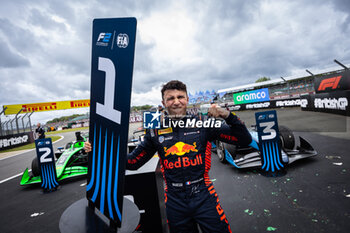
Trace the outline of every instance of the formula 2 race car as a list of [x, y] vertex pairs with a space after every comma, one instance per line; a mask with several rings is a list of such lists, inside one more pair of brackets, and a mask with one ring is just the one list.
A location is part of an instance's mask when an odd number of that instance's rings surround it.
[[[66, 144], [65, 148], [61, 147], [55, 152], [55, 156], [57, 159], [56, 164], [56, 168], [57, 180], [59, 181], [74, 177], [87, 175], [88, 169], [88, 154], [84, 150], [84, 142], [87, 141], [88, 135], [86, 134], [82, 135], [80, 132], [76, 132], [76, 141], [73, 141]], [[30, 174], [27, 167], [25, 171], [24, 171], [19, 185], [26, 185], [30, 184], [41, 183], [40, 171], [39, 162], [36, 156], [32, 161], [32, 170]]]
[[[258, 139], [258, 135], [257, 131], [255, 127], [248, 129], [252, 137], [253, 141], [248, 147], [242, 147], [225, 143], [218, 141], [215, 142], [215, 146], [213, 148], [215, 149], [220, 161], [223, 163], [229, 163], [237, 168], [258, 168], [262, 166], [261, 154], [259, 150]], [[317, 153], [311, 145], [303, 138], [299, 136], [300, 145], [295, 148], [295, 138], [293, 132], [288, 128], [284, 126], [280, 126], [279, 129], [280, 140], [281, 150], [282, 159], [284, 164], [290, 164], [298, 160], [310, 157], [317, 155]]]

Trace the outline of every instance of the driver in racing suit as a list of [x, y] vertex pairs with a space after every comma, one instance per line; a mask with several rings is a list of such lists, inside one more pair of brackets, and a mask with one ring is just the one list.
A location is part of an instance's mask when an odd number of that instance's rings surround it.
[[[189, 99], [187, 93], [186, 85], [179, 81], [173, 80], [164, 85], [162, 89], [162, 102], [168, 113], [167, 118], [164, 122], [168, 122], [159, 129], [149, 129], [140, 145], [128, 155], [127, 166], [127, 170], [135, 170], [139, 168], [152, 158], [157, 151], [160, 159], [161, 167], [165, 181], [165, 200], [168, 223], [170, 231], [175, 233], [186, 232], [198, 232], [198, 225], [204, 233], [219, 232], [217, 233], [232, 232], [223, 210], [219, 202], [218, 196], [210, 179], [208, 174], [211, 166], [211, 141], [218, 140], [232, 144], [249, 145], [252, 140], [250, 135], [244, 124], [234, 115], [227, 110], [214, 105], [208, 110], [208, 115], [217, 118], [221, 118], [225, 119], [226, 124], [222, 124], [221, 127], [213, 127], [209, 128], [199, 127], [193, 127], [198, 117], [186, 115], [187, 106]], [[190, 127], [183, 127], [187, 122], [192, 122]], [[173, 121], [172, 127], [167, 126]], [[85, 148], [88, 152], [92, 149]]]

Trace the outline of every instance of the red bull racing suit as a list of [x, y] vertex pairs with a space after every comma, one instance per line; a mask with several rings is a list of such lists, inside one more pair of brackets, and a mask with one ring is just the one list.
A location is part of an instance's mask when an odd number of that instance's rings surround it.
[[[166, 210], [170, 232], [198, 232], [197, 223], [203, 232], [232, 232], [223, 210], [219, 202], [219, 198], [209, 177], [209, 172], [211, 165], [211, 142], [217, 140], [232, 144], [249, 145], [252, 140], [250, 134], [245, 126], [236, 116], [231, 113], [224, 124], [219, 127], [204, 128], [186, 127], [179, 127], [180, 123], [176, 127], [156, 129], [151, 129], [147, 131], [143, 141], [137, 148], [128, 155], [127, 169], [132, 170], [136, 170], [152, 158], [156, 151], [158, 153], [166, 186], [165, 193]], [[199, 119], [194, 117], [185, 117], [182, 121]]]

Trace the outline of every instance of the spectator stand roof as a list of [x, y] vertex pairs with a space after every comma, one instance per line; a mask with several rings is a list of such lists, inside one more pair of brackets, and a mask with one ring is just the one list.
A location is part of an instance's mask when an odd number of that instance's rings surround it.
[[[232, 93], [250, 90], [256, 89], [258, 87], [265, 87], [273, 85], [282, 84], [283, 84], [290, 81], [307, 78], [311, 78], [314, 76], [309, 75], [297, 74], [292, 76], [275, 79], [270, 80], [262, 82], [248, 84], [229, 88], [221, 89], [217, 91], [220, 97], [226, 94], [227, 93]], [[339, 66], [335, 67], [332, 67], [316, 71], [314, 77], [320, 75], [325, 75], [333, 73], [338, 73], [344, 71], [344, 69], [339, 69]]]

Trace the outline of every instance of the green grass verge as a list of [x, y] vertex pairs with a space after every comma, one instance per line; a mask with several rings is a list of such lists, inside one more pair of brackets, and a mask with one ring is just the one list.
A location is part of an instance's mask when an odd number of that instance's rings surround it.
[[63, 133], [68, 132], [80, 131], [89, 129], [89, 127], [83, 127], [79, 128], [74, 128], [62, 130], [57, 131], [45, 132], [45, 135], [51, 135]]
[[[16, 151], [31, 149], [35, 148], [35, 143], [30, 143], [32, 144], [28, 144], [23, 146], [18, 147], [5, 150], [1, 151], [0, 152], [1, 153]], [[52, 140], [52, 142], [54, 142], [61, 138], [60, 136], [49, 136], [45, 138], [51, 138]]]

